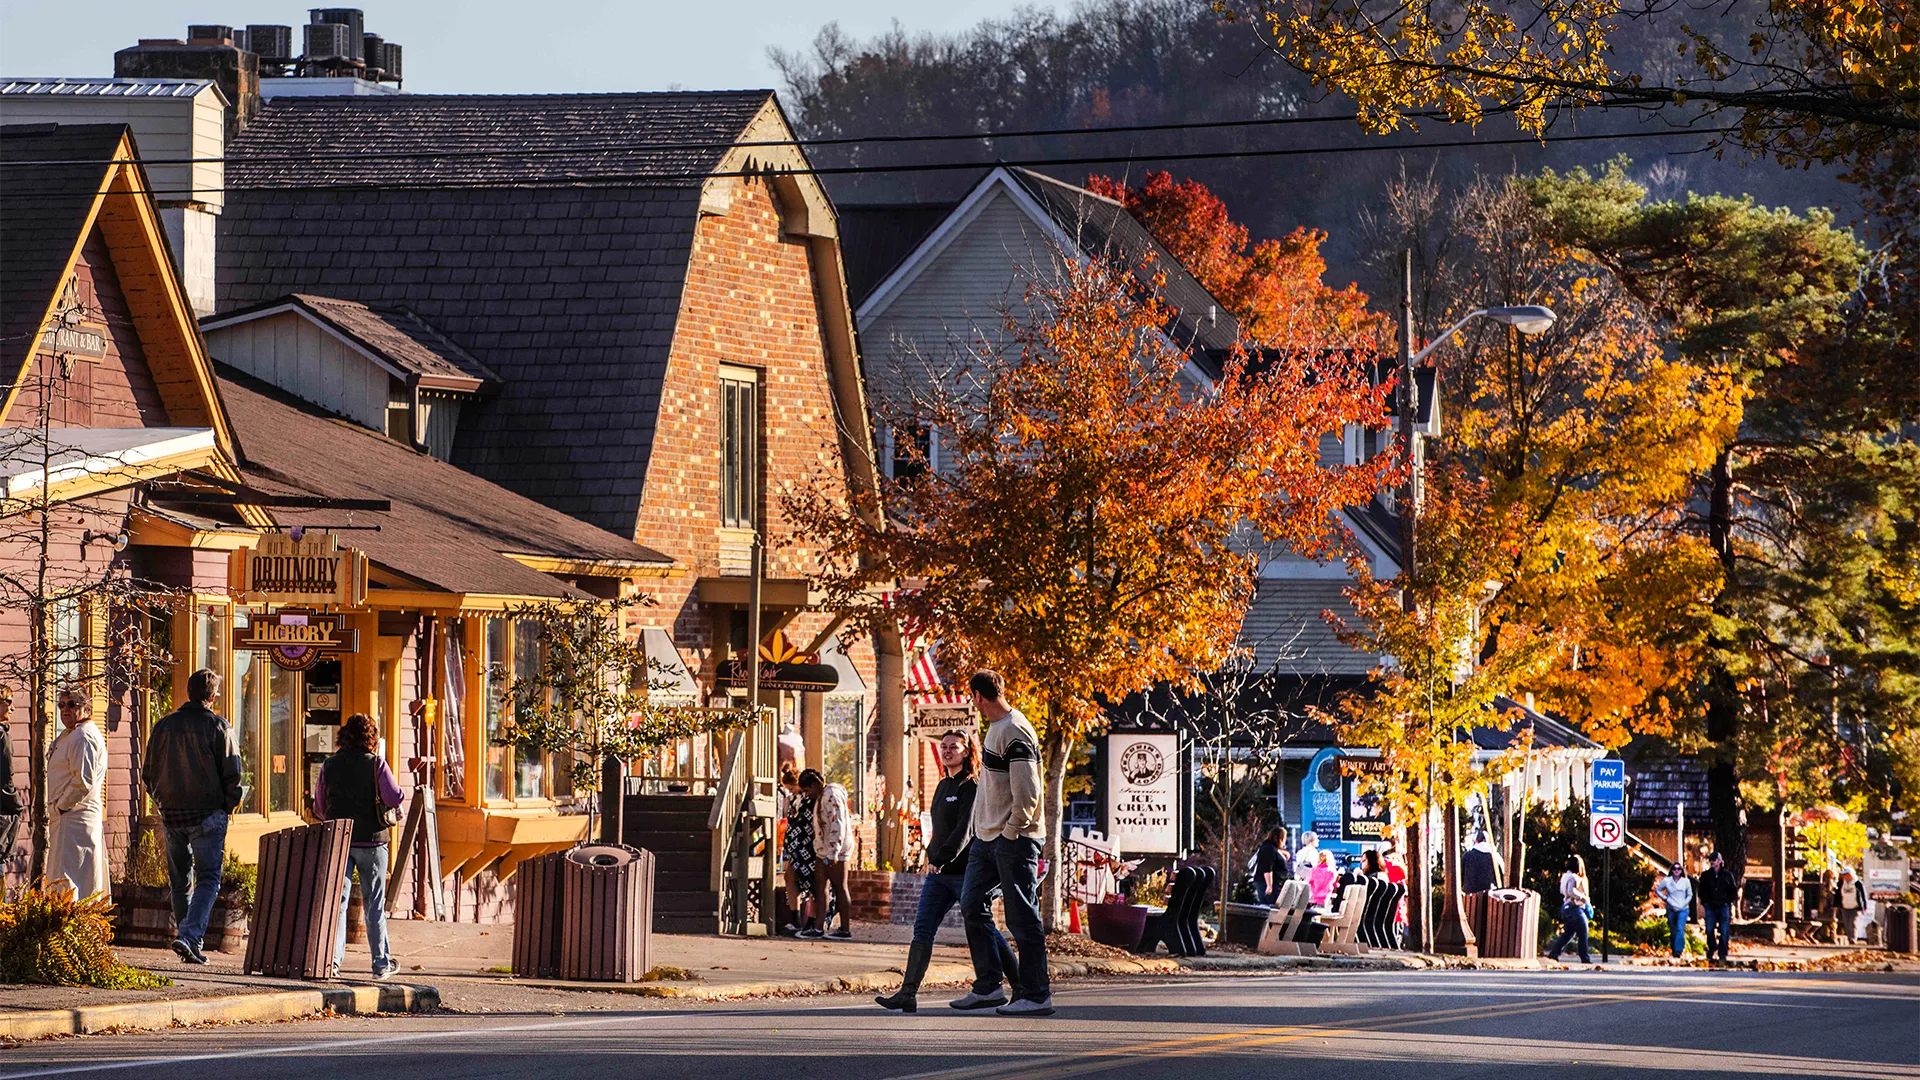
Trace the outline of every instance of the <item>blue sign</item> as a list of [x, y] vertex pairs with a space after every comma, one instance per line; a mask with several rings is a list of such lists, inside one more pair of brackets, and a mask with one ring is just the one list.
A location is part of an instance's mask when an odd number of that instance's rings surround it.
[[1590, 783], [1590, 811], [1595, 814], [1623, 815], [1625, 811], [1626, 778], [1624, 762], [1618, 759], [1598, 759], [1591, 762]]

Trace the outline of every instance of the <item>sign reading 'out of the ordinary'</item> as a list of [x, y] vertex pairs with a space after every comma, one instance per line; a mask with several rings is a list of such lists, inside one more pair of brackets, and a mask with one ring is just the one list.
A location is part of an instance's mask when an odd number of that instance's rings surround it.
[[263, 536], [258, 546], [244, 554], [242, 590], [272, 603], [353, 605], [364, 601], [365, 579], [364, 556], [352, 548], [340, 548], [332, 533], [310, 533], [298, 540], [278, 533]]
[[1182, 781], [1176, 734], [1114, 734], [1107, 736], [1107, 836], [1117, 849], [1126, 854], [1178, 854], [1180, 837], [1180, 800], [1178, 784]]

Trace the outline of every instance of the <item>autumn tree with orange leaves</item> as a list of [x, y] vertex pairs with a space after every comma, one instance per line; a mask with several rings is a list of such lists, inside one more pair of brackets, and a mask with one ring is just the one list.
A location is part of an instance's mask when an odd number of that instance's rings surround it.
[[[1381, 423], [1382, 399], [1362, 358], [1250, 360], [1239, 352], [1210, 374], [1164, 333], [1174, 315], [1160, 299], [1153, 271], [1056, 254], [1005, 317], [1001, 342], [975, 335], [956, 376], [919, 396], [908, 415], [882, 417], [899, 429], [925, 424], [941, 432], [939, 469], [904, 470], [882, 492], [891, 526], [874, 527], [857, 494], [808, 492], [790, 503], [804, 530], [823, 542], [828, 570], [822, 583], [836, 606], [872, 619], [871, 591], [900, 581], [914, 585], [885, 616], [909, 619], [943, 644], [943, 658], [957, 669], [991, 667], [1006, 675], [1011, 695], [1043, 733], [1048, 866], [1057, 869], [1066, 772], [1075, 744], [1102, 728], [1104, 703], [1162, 684], [1191, 689], [1228, 657], [1256, 583], [1257, 563], [1246, 542], [1256, 534], [1303, 552], [1327, 553], [1336, 541], [1334, 512], [1371, 497], [1385, 479], [1384, 461], [1356, 467], [1322, 467], [1318, 439], [1353, 422]], [[1051, 924], [1060, 911], [1060, 876], [1049, 870], [1042, 907]]]
[[1326, 263], [1318, 251], [1327, 234], [1316, 229], [1298, 228], [1285, 237], [1252, 241], [1248, 228], [1232, 219], [1224, 203], [1197, 180], [1175, 182], [1169, 172], [1150, 173], [1138, 188], [1104, 176], [1089, 177], [1087, 189], [1121, 203], [1238, 321], [1252, 345], [1309, 354], [1337, 350], [1374, 350], [1382, 346], [1391, 327], [1383, 315], [1368, 309], [1368, 297], [1353, 285], [1337, 289], [1324, 283]]

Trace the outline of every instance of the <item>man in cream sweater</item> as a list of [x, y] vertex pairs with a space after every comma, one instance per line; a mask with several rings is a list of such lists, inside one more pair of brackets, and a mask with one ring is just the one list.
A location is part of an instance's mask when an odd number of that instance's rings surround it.
[[[1005, 702], [1004, 679], [995, 671], [978, 671], [968, 680], [973, 706], [990, 722], [982, 744], [983, 764], [972, 814], [973, 843], [962, 889], [962, 909], [966, 914], [966, 930], [976, 974], [975, 990], [950, 1004], [959, 1009], [995, 1008], [1001, 1016], [1044, 1016], [1052, 1014], [1044, 928], [1038, 908], [1038, 875], [1040, 851], [1045, 837], [1039, 744], [1035, 731], [1022, 713]], [[991, 919], [990, 896], [996, 887], [1002, 890], [1006, 921], [1018, 949], [1019, 973], [1013, 1001], [1006, 1001], [998, 988], [1004, 975]]]

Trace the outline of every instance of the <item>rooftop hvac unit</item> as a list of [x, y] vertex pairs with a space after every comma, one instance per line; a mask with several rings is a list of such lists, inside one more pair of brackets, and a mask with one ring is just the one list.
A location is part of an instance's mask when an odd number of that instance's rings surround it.
[[380, 53], [381, 59], [380, 67], [388, 78], [398, 81], [403, 79], [402, 58], [402, 45], [395, 43], [387, 42], [382, 44]]
[[310, 62], [325, 61], [349, 61], [353, 59], [354, 48], [349, 43], [350, 27], [335, 23], [315, 23], [303, 27], [304, 59]]
[[274, 61], [287, 61], [294, 58], [293, 37], [293, 27], [281, 25], [250, 25], [245, 28], [247, 43], [245, 47], [262, 59]]
[[231, 26], [212, 24], [197, 24], [188, 26], [187, 35], [189, 40], [210, 40], [224, 42], [231, 42], [234, 38], [234, 32]]
[[383, 38], [376, 34], [367, 33], [361, 36], [362, 46], [361, 56], [367, 69], [368, 78], [373, 78], [376, 70], [381, 68]]
[[362, 9], [350, 8], [324, 9], [310, 9], [310, 24], [335, 24], [347, 26], [349, 30], [349, 53], [343, 55], [352, 60], [363, 60], [368, 59], [360, 52], [364, 32], [364, 15]]

